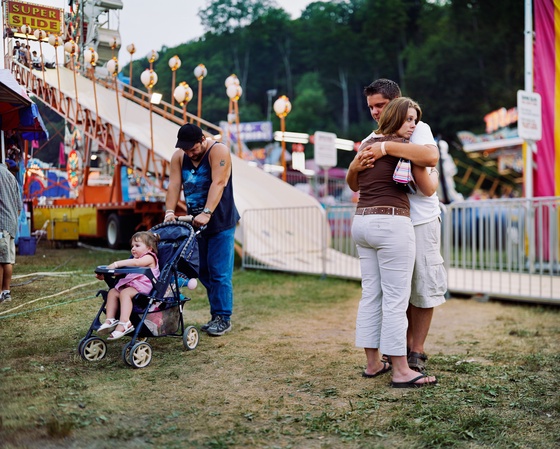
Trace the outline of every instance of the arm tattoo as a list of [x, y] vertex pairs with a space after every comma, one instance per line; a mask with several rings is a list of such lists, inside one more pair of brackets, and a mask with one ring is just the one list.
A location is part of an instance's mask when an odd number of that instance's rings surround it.
[[225, 160], [221, 160], [219, 164], [221, 165], [219, 166], [224, 166], [225, 164]]

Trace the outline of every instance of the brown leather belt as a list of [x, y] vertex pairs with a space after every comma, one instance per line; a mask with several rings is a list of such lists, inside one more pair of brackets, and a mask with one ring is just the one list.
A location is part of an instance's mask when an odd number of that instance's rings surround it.
[[407, 209], [395, 207], [364, 207], [362, 208], [357, 208], [355, 215], [370, 215], [374, 214], [387, 215], [396, 215], [410, 217], [410, 211]]

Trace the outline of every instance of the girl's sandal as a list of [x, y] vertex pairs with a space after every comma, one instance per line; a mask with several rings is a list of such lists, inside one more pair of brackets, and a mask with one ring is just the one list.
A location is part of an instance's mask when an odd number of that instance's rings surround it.
[[130, 321], [126, 322], [120, 322], [119, 320], [118, 324], [123, 326], [125, 330], [121, 332], [122, 331], [116, 331], [115, 329], [107, 339], [110, 340], [115, 340], [119, 339], [128, 334], [134, 331], [134, 327]]
[[113, 318], [107, 318], [106, 322], [104, 323], [97, 329], [97, 333], [100, 335], [105, 335], [109, 333], [115, 329], [118, 324], [119, 323], [117, 319]]

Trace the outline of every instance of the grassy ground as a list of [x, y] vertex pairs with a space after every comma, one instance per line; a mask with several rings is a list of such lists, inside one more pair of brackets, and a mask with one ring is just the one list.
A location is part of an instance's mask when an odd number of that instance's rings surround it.
[[[13, 301], [0, 305], [0, 446], [7, 448], [327, 448], [548, 448], [560, 446], [559, 416], [560, 312], [558, 308], [452, 299], [437, 309], [428, 346], [430, 371], [439, 377], [439, 386], [414, 390], [394, 390], [389, 387], [390, 374], [372, 380], [359, 377], [364, 363], [363, 352], [353, 345], [355, 311], [361, 293], [356, 282], [274, 273], [236, 270], [234, 278], [236, 299], [233, 331], [222, 338], [202, 337], [197, 350], [185, 352], [181, 340], [170, 338], [150, 339], [155, 354], [148, 368], [136, 370], [125, 365], [121, 358], [122, 341], [110, 343], [107, 356], [98, 363], [85, 362], [77, 353], [76, 346], [85, 334], [101, 303], [94, 295], [104, 284], [93, 277], [93, 267], [127, 255], [81, 249], [54, 250], [40, 245], [35, 256], [18, 257], [15, 275], [43, 272], [67, 273], [59, 276], [35, 275], [13, 279]], [[186, 323], [200, 325], [209, 319], [204, 287], [197, 288], [186, 311]]]

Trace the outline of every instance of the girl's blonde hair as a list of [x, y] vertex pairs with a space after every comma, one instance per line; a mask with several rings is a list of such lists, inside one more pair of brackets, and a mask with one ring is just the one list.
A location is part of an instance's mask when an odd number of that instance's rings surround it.
[[157, 254], [157, 245], [160, 239], [159, 235], [153, 233], [148, 231], [141, 231], [134, 234], [131, 239], [131, 244], [135, 241], [140, 241], [153, 250], [154, 253]]
[[400, 97], [394, 99], [386, 105], [381, 114], [378, 124], [378, 129], [374, 132], [386, 136], [395, 134], [403, 125], [408, 115], [408, 109], [413, 107], [417, 112], [416, 124], [420, 121], [422, 114], [420, 106], [413, 100], [407, 97]]

